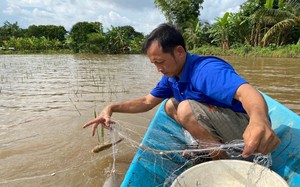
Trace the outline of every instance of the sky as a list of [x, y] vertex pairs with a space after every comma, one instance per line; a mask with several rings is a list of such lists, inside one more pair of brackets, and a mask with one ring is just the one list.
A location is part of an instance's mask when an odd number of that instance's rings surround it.
[[[12, 23], [18, 22], [18, 25], [22, 28], [27, 28], [31, 25], [59, 25], [64, 26], [66, 30], [70, 30], [75, 23], [83, 21], [93, 22], [97, 21], [102, 23], [105, 29], [118, 26], [123, 26], [128, 25], [132, 26], [135, 30], [144, 34], [148, 34], [161, 23], [166, 22], [164, 16], [154, 4], [154, 0], [0, 0], [0, 25], [1, 27], [6, 20]], [[216, 17], [222, 17], [225, 12], [238, 12], [240, 5], [247, 0], [204, 0], [203, 7], [201, 11], [200, 19], [212, 23]]]

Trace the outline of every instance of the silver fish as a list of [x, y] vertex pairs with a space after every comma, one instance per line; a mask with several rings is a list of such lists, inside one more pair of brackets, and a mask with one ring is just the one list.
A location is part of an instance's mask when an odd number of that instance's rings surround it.
[[106, 150], [113, 146], [113, 144], [117, 144], [121, 142], [124, 138], [120, 138], [120, 139], [113, 143], [108, 143], [100, 144], [96, 146], [92, 149], [92, 152], [97, 153], [101, 152], [102, 151]]

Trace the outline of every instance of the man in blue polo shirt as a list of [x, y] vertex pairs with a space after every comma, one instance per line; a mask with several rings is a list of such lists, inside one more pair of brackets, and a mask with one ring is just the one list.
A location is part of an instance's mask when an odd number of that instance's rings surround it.
[[[104, 108], [99, 116], [85, 124], [84, 128], [92, 125], [92, 135], [94, 135], [96, 127], [100, 124], [108, 128], [111, 123], [111, 116], [114, 112], [133, 113], [144, 112], [150, 110], [162, 102], [164, 99], [169, 98], [165, 107], [166, 113], [184, 127], [196, 140], [200, 141], [215, 143], [225, 143], [235, 139], [244, 139], [245, 146], [243, 151], [242, 156], [246, 158], [254, 153], [268, 154], [276, 149], [280, 143], [279, 139], [271, 128], [270, 122], [268, 116], [268, 111], [266, 103], [262, 95], [252, 86], [235, 72], [231, 65], [221, 59], [214, 57], [206, 57], [190, 54], [186, 51], [184, 39], [178, 30], [172, 26], [167, 24], [163, 24], [151, 32], [144, 45], [144, 50], [152, 63], [156, 66], [157, 70], [163, 74], [162, 78], [155, 88], [147, 95], [141, 98], [133, 100], [109, 105]], [[224, 155], [211, 155], [214, 159], [223, 158]]]

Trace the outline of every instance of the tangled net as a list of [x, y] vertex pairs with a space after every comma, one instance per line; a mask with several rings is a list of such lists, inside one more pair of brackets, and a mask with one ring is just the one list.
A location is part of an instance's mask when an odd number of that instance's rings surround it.
[[[141, 158], [145, 165], [153, 165], [164, 173], [163, 180], [159, 181], [160, 186], [168, 186], [185, 170], [195, 165], [211, 160], [211, 156], [220, 154], [225, 152], [228, 158], [226, 159], [242, 159], [242, 154], [244, 146], [243, 140], [236, 140], [223, 144], [216, 144], [195, 140], [187, 131], [182, 129], [183, 135], [182, 137], [178, 137], [178, 135], [171, 132], [178, 132], [178, 127], [173, 127], [167, 124], [159, 124], [163, 126], [167, 126], [167, 129], [148, 129], [149, 133], [155, 138], [149, 140], [145, 139], [141, 143], [134, 138], [142, 136], [135, 130], [123, 126], [116, 120], [110, 129], [111, 138], [112, 138], [111, 142], [115, 142], [121, 139], [126, 140], [128, 146], [134, 147], [140, 151], [142, 156], [144, 154], [146, 159]], [[255, 164], [259, 164], [269, 168], [272, 164], [272, 159], [270, 154], [268, 155], [255, 154], [250, 158]], [[117, 154], [117, 150], [114, 143], [112, 144], [113, 150], [113, 155]], [[111, 172], [115, 173], [115, 164], [114, 162]], [[156, 176], [155, 170], [151, 175]], [[161, 180], [156, 177], [153, 180]], [[172, 141], [162, 141], [167, 139]], [[115, 155], [114, 160], [115, 162]]]

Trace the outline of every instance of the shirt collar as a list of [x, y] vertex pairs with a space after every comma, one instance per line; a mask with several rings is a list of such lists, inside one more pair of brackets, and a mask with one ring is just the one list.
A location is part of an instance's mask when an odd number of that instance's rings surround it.
[[178, 79], [177, 77], [173, 77], [169, 78], [169, 81], [173, 83], [176, 82], [190, 82], [190, 74], [189, 74], [191, 66], [190, 65], [192, 61], [192, 55], [191, 55], [187, 52], [185, 63], [183, 68], [181, 76], [179, 80]]
[[190, 82], [190, 71], [192, 60], [192, 56], [187, 52], [186, 58], [183, 70], [182, 71], [181, 78], [180, 76], [179, 82]]

